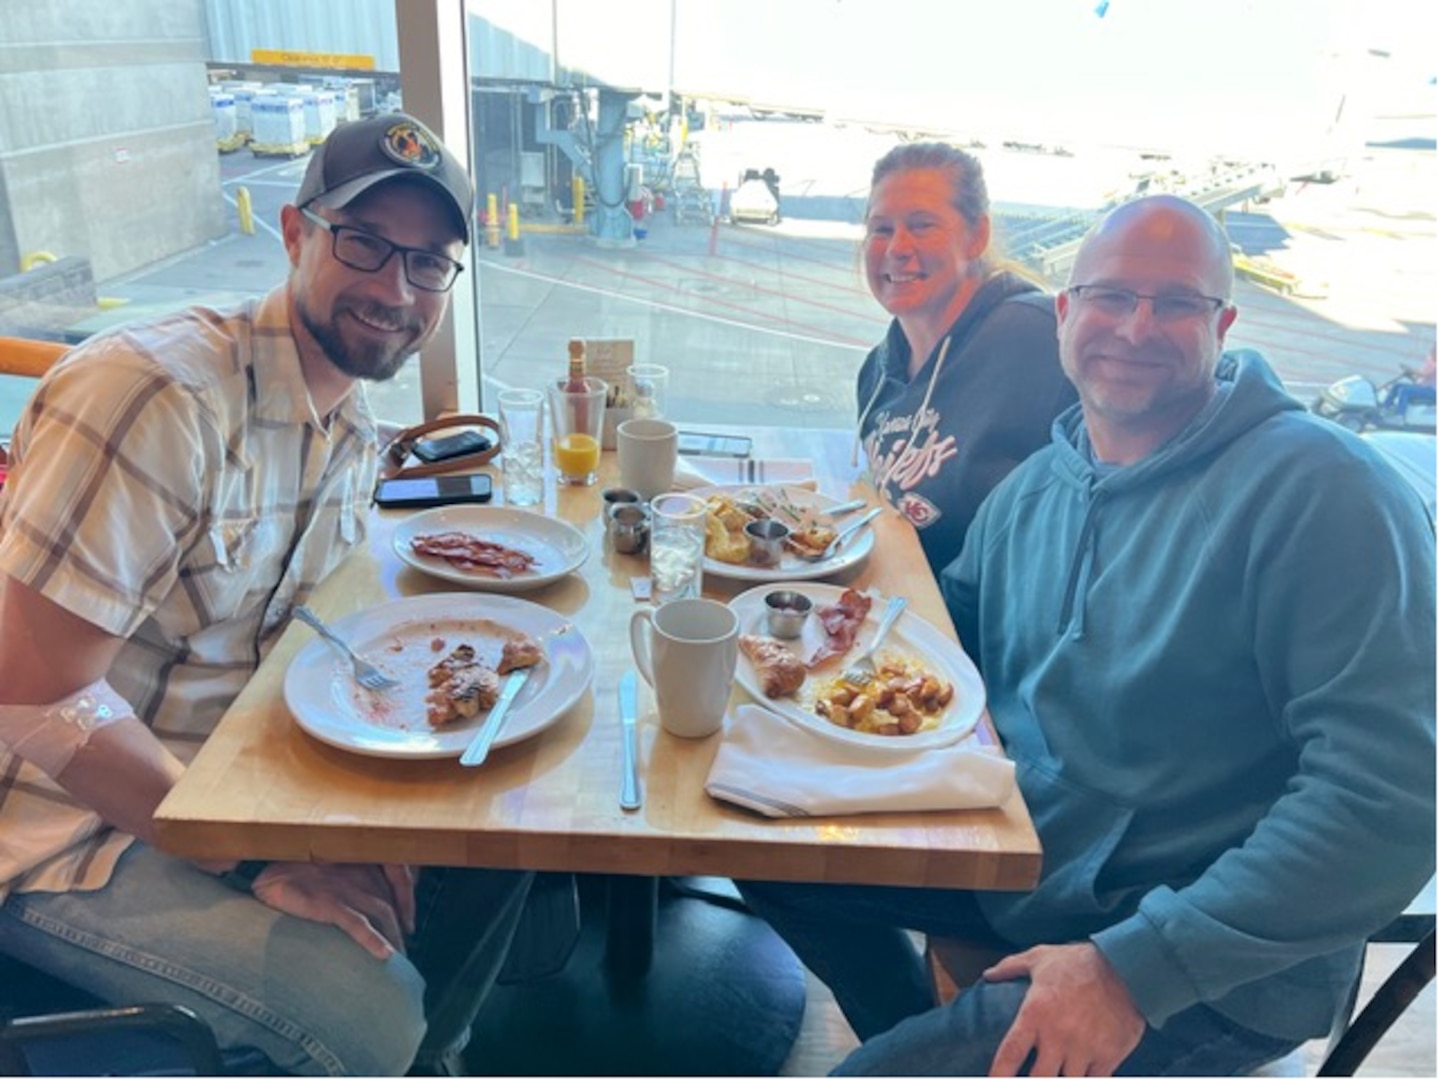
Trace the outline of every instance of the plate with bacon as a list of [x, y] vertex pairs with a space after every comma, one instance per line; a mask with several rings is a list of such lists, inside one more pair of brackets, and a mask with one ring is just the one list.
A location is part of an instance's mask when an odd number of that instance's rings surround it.
[[[986, 692], [980, 674], [960, 645], [908, 609], [899, 618], [874, 659], [878, 670], [873, 679], [859, 687], [845, 678], [847, 670], [873, 639], [884, 604], [867, 593], [808, 581], [763, 585], [736, 596], [730, 603], [740, 622], [740, 652], [736, 680], [757, 702], [793, 722], [836, 741], [883, 750], [913, 750], [948, 745], [968, 735], [983, 714]], [[769, 634], [765, 597], [778, 589], [805, 595], [814, 606], [799, 639], [780, 640]]]
[[497, 748], [534, 736], [557, 722], [589, 688], [595, 667], [589, 642], [559, 613], [520, 598], [469, 593], [436, 593], [404, 597], [333, 621], [332, 629], [358, 652], [399, 683], [384, 692], [365, 689], [354, 680], [350, 667], [317, 637], [305, 643], [287, 668], [284, 685], [285, 702], [299, 725], [322, 742], [364, 755], [408, 759], [459, 757], [485, 719], [509, 671], [533, 668], [493, 744]]
[[392, 546], [401, 560], [418, 570], [450, 582], [492, 592], [518, 592], [546, 585], [581, 567], [590, 553], [584, 535], [572, 525], [523, 510], [459, 504], [420, 511], [401, 522], [395, 529]]

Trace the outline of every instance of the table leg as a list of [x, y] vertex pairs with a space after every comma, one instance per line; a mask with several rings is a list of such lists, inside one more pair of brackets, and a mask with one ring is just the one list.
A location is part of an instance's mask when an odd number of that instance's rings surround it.
[[[482, 1010], [464, 1059], [474, 1075], [773, 1075], [782, 1066], [798, 1033], [805, 1002], [804, 972], [788, 948], [760, 918], [670, 887], [664, 880], [599, 875], [580, 877], [584, 929], [569, 961], [558, 975], [527, 984], [498, 986]], [[727, 881], [699, 879], [707, 888], [728, 889]]]
[[637, 979], [649, 973], [653, 960], [659, 901], [659, 878], [613, 874], [607, 879], [606, 934], [604, 950], [604, 964], [610, 974], [617, 979]]

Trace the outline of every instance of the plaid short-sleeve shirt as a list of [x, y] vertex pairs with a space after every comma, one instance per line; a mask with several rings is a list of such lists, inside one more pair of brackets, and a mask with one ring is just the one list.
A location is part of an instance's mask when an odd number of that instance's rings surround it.
[[[43, 379], [14, 432], [10, 477], [0, 496], [0, 570], [108, 632], [127, 639], [107, 678], [171, 751], [187, 762], [249, 678], [297, 603], [364, 537], [365, 514], [376, 471], [374, 420], [362, 391], [350, 394], [326, 422], [314, 414], [290, 328], [285, 288], [227, 311], [196, 308], [153, 323], [123, 328], [75, 349]], [[33, 766], [0, 747], [0, 892], [99, 888], [131, 838], [113, 831]]]

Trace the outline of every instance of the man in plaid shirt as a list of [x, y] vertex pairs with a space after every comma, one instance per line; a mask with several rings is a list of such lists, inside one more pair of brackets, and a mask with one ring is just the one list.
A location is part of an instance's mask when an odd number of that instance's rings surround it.
[[314, 154], [295, 202], [280, 214], [290, 271], [286, 282], [261, 299], [224, 311], [198, 309], [116, 331], [72, 351], [42, 380], [16, 431], [0, 507], [0, 950], [113, 1002], [164, 1000], [187, 1004], [211, 1024], [222, 1047], [259, 1049], [277, 1069], [297, 1073], [394, 1075], [459, 1046], [504, 957], [532, 880], [526, 873], [301, 863], [196, 863], [169, 856], [153, 847], [152, 813], [309, 592], [363, 537], [377, 465], [377, 429], [360, 381], [388, 379], [430, 337], [444, 315], [468, 234], [473, 191], [463, 166], [417, 120], [392, 113], [340, 126]]

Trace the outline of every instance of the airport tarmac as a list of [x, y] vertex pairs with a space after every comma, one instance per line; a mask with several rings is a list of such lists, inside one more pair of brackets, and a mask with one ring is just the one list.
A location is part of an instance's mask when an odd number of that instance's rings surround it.
[[[777, 226], [677, 224], [668, 208], [645, 218], [646, 235], [629, 248], [602, 247], [589, 236], [554, 231], [522, 233], [520, 249], [474, 247], [461, 286], [478, 287], [481, 314], [482, 393], [487, 401], [498, 386], [539, 384], [563, 371], [568, 337], [632, 338], [638, 360], [672, 368], [671, 413], [684, 422], [847, 428], [855, 417], [854, 377], [867, 349], [883, 335], [888, 318], [868, 294], [859, 265], [858, 242], [868, 168], [893, 139], [821, 124], [767, 120], [735, 125], [750, 149], [724, 151], [729, 164], [775, 165], [781, 177], [783, 219]], [[1282, 198], [1225, 214], [1230, 237], [1250, 254], [1266, 255], [1297, 275], [1317, 295], [1286, 297], [1252, 281], [1237, 282], [1235, 299], [1241, 311], [1227, 344], [1260, 349], [1302, 401], [1333, 380], [1355, 372], [1383, 381], [1423, 357], [1434, 332], [1436, 284], [1435, 152], [1432, 135], [1426, 145], [1374, 147], [1336, 184], [1292, 184]], [[277, 229], [279, 207], [297, 189], [306, 159], [274, 161], [241, 150], [222, 158], [222, 180], [228, 201], [245, 186], [255, 207], [256, 233], [233, 233], [203, 249], [101, 287], [101, 293], [128, 303], [90, 322], [95, 326], [184, 304], [261, 293], [282, 278], [287, 268]], [[1070, 191], [1092, 192], [1124, 180], [1111, 162], [1103, 176], [1082, 159], [982, 153], [1000, 223], [1022, 207], [1008, 201], [1000, 183], [1023, 194], [1022, 204], [1075, 205]], [[418, 374], [412, 364], [390, 384], [373, 388], [382, 413], [402, 417], [419, 412]], [[0, 380], [0, 431], [7, 430], [27, 389]], [[1084, 183], [1065, 187], [1065, 168]]]

